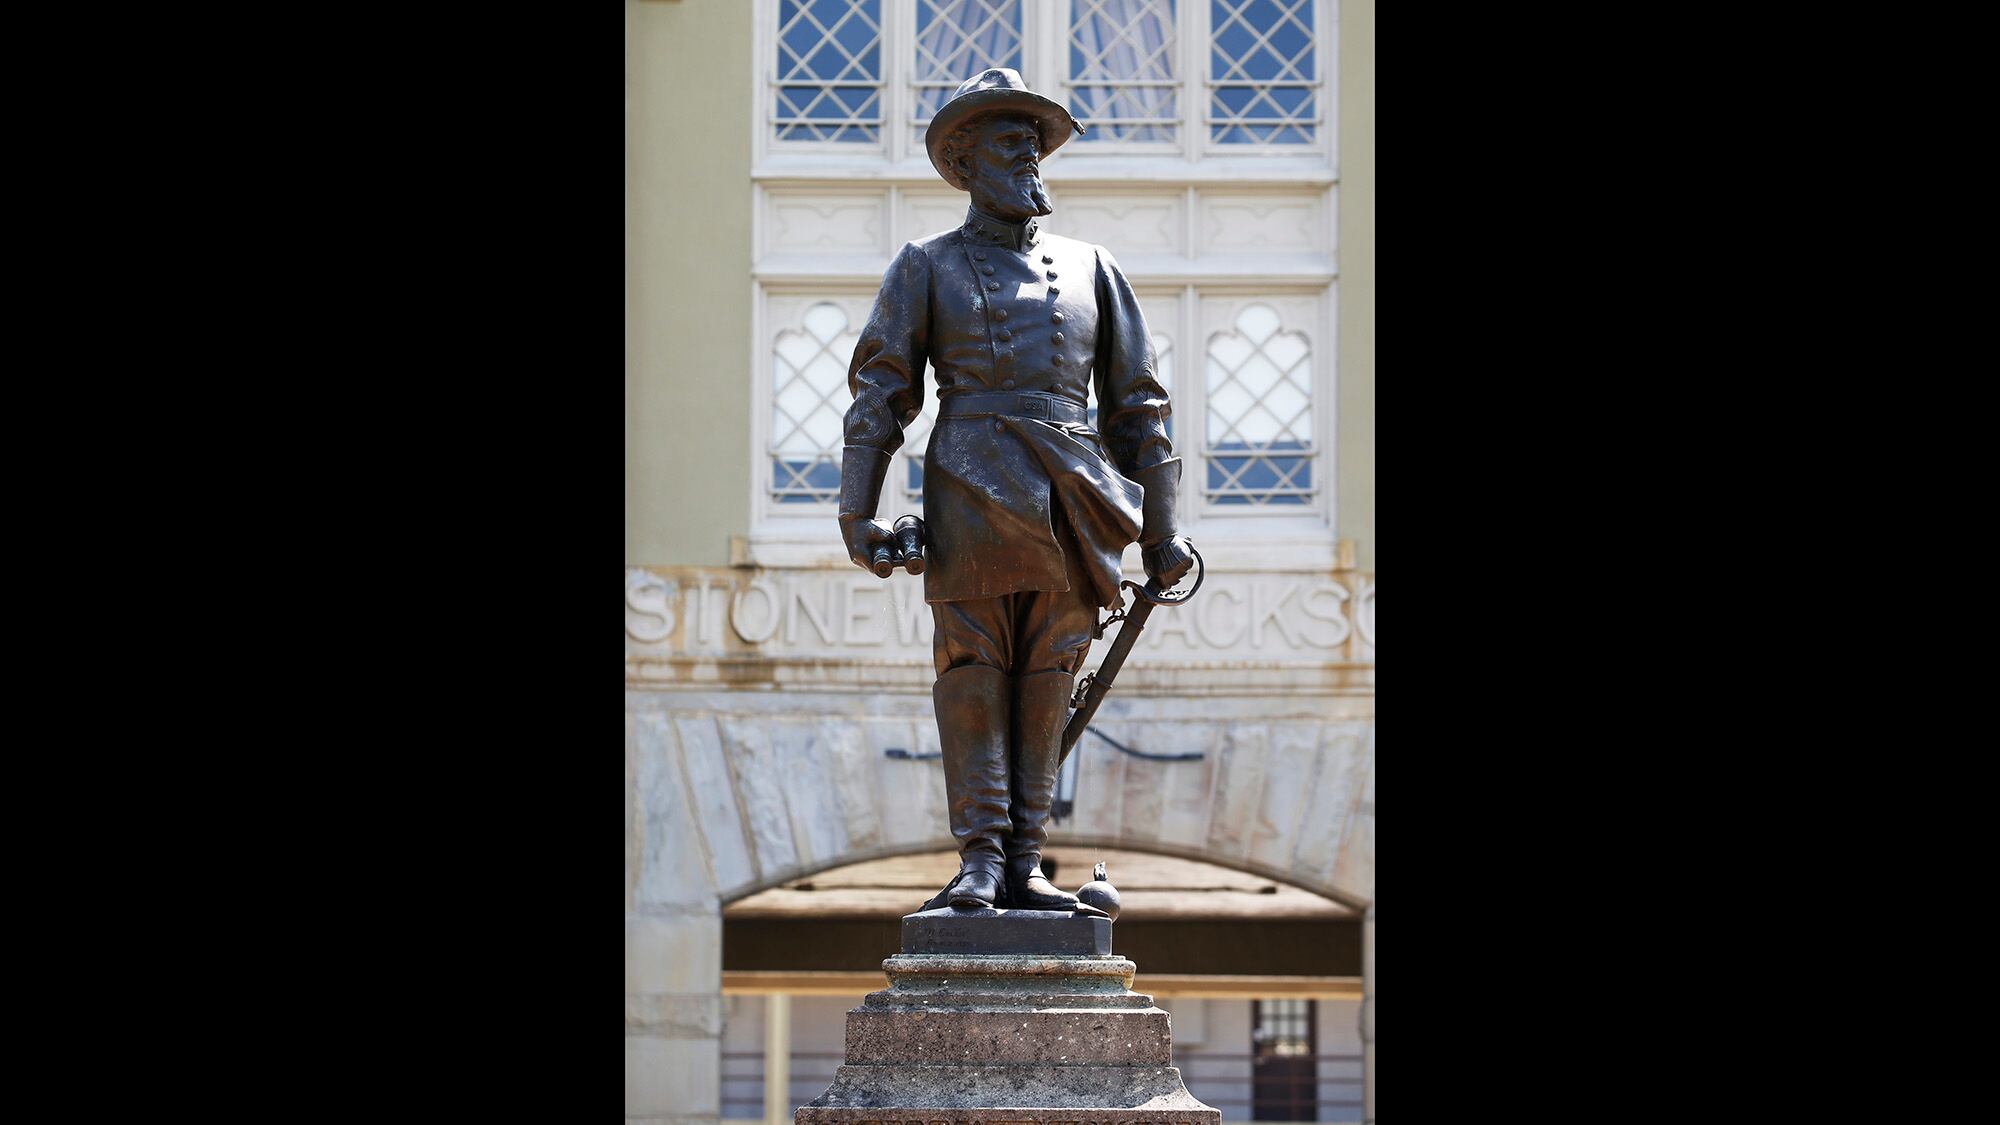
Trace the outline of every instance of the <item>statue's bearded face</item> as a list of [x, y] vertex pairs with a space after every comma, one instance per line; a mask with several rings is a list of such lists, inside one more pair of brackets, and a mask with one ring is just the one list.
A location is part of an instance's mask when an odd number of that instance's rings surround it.
[[1038, 173], [1041, 142], [1037, 124], [1026, 116], [992, 115], [970, 124], [971, 140], [965, 153], [969, 166], [968, 189], [975, 207], [995, 217], [1017, 222], [1052, 212], [1052, 204]]

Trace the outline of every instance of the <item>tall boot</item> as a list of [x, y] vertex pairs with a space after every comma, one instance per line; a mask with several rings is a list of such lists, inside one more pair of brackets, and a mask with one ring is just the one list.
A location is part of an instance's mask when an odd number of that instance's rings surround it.
[[955, 908], [974, 909], [994, 906], [1000, 892], [1005, 857], [1004, 840], [1009, 831], [1009, 708], [1011, 681], [1006, 674], [989, 666], [968, 665], [947, 670], [934, 684], [933, 695], [943, 758], [950, 825], [960, 848], [961, 866], [958, 876], [923, 908], [935, 909], [947, 901]]
[[1075, 910], [1079, 900], [1051, 884], [1040, 869], [1041, 850], [1046, 840], [1057, 778], [1061, 739], [1068, 716], [1075, 677], [1060, 670], [1023, 675], [1015, 683], [1010, 813], [1010, 831], [1006, 843], [1009, 904], [1016, 909]]

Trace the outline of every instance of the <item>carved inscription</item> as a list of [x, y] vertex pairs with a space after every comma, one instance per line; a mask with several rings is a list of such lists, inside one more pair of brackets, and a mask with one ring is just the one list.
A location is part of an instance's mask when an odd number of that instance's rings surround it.
[[972, 927], [941, 922], [933, 925], [926, 936], [926, 944], [934, 947], [939, 951], [961, 952], [974, 950], [978, 945], [975, 931]]
[[[625, 577], [627, 648], [650, 653], [722, 656], [746, 651], [782, 656], [904, 660], [928, 657], [935, 623], [920, 580], [906, 575], [886, 581], [828, 570], [679, 569], [665, 575], [630, 567]], [[1374, 605], [1373, 575], [1289, 573], [1211, 574], [1196, 599], [1185, 607], [1161, 607], [1151, 614], [1133, 659], [1303, 658], [1315, 661], [1372, 660]]]

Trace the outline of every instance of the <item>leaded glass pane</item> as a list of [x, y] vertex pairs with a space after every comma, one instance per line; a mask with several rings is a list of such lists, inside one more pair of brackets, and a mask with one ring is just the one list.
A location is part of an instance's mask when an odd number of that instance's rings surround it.
[[1252, 304], [1238, 312], [1231, 331], [1214, 334], [1209, 340], [1206, 370], [1208, 457], [1205, 490], [1211, 502], [1224, 505], [1304, 505], [1313, 492], [1312, 387], [1310, 348], [1303, 334], [1283, 331], [1280, 315], [1268, 305]]
[[859, 334], [850, 328], [848, 314], [837, 305], [823, 302], [805, 309], [797, 326], [780, 331], [774, 340], [773, 359], [771, 436], [772, 496], [780, 504], [832, 502], [838, 500], [844, 415], [852, 401], [847, 382], [847, 366]]
[[1022, 6], [1020, 0], [917, 0], [915, 44], [911, 80], [913, 99], [912, 138], [919, 143], [932, 117], [960, 84], [984, 70], [995, 67], [1022, 69]]
[[879, 143], [881, 121], [881, 0], [779, 0], [773, 129], [777, 140]]
[[1067, 85], [1072, 113], [1089, 129], [1072, 143], [1098, 145], [1126, 142], [1175, 142], [1178, 136], [1179, 98], [1175, 61], [1175, 0], [1073, 0], [1068, 37]]
[[1313, 0], [1211, 0], [1210, 93], [1208, 115], [1211, 141], [1224, 144], [1261, 145], [1309, 144], [1316, 138], [1317, 81]]

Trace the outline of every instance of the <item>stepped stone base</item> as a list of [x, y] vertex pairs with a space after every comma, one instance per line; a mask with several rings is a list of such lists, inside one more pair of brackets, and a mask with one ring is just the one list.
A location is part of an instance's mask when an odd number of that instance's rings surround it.
[[1146, 996], [1129, 991], [1136, 965], [1121, 956], [903, 954], [883, 962], [891, 987], [871, 994], [847, 1016], [846, 1059], [825, 1094], [797, 1111], [794, 1125], [1220, 1125], [1220, 1113], [1191, 1096], [1171, 1058], [1170, 1017]]

